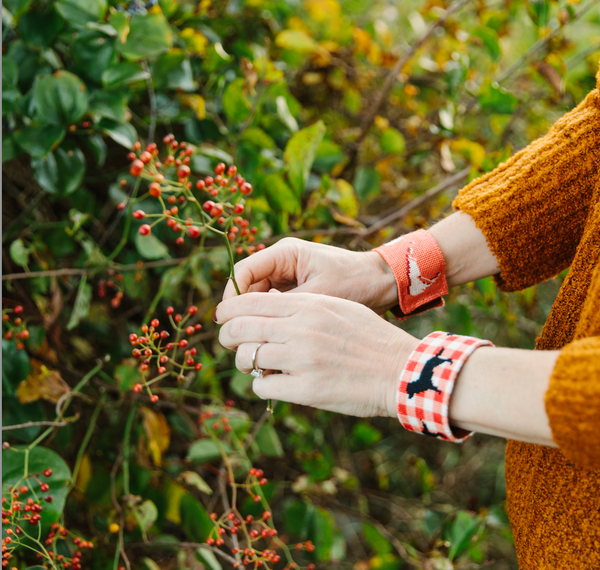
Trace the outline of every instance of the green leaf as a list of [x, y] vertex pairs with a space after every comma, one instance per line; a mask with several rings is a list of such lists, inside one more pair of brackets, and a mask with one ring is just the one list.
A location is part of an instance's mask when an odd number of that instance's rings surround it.
[[205, 510], [197, 499], [190, 494], [186, 494], [181, 497], [180, 506], [181, 527], [184, 533], [192, 540], [196, 542], [205, 542], [213, 530], [213, 524]]
[[66, 327], [67, 330], [71, 330], [77, 326], [80, 322], [88, 316], [92, 297], [92, 286], [87, 283], [85, 275], [80, 281], [76, 297], [69, 321]]
[[202, 562], [205, 567], [209, 570], [222, 570], [222, 567], [215, 555], [212, 551], [207, 550], [203, 548], [198, 548], [196, 551], [196, 556], [198, 560]]
[[43, 158], [60, 144], [66, 134], [66, 130], [63, 126], [55, 125], [48, 125], [46, 126], [29, 126], [14, 132], [13, 136], [16, 143], [26, 152], [35, 158]]
[[159, 566], [156, 562], [151, 559], [147, 557], [142, 557], [142, 561], [146, 567], [146, 570], [160, 570]]
[[[221, 457], [221, 454], [217, 445], [212, 439], [202, 439], [196, 441], [189, 447], [186, 460], [196, 464], [200, 464], [209, 462]], [[227, 453], [232, 450], [227, 443], [223, 442], [221, 444], [225, 452]]]
[[276, 146], [274, 141], [266, 132], [259, 128], [255, 127], [250, 127], [243, 133], [240, 140], [246, 142], [250, 143], [256, 146], [261, 149], [274, 149]]
[[250, 103], [243, 91], [245, 83], [244, 78], [237, 78], [228, 85], [223, 93], [222, 102], [223, 108], [227, 118], [230, 123], [242, 123], [249, 116], [251, 107]]
[[143, 236], [138, 232], [135, 233], [135, 245], [138, 252], [143, 258], [152, 260], [170, 258], [168, 247], [154, 235], [151, 232], [148, 236]]
[[482, 40], [484, 46], [491, 57], [495, 62], [499, 59], [501, 52], [498, 35], [495, 30], [486, 26], [479, 26], [470, 33]]
[[211, 495], [213, 492], [213, 490], [208, 484], [197, 472], [193, 471], [185, 471], [180, 474], [178, 479], [188, 485], [195, 487], [199, 491], [206, 494]]
[[2, 163], [6, 162], [11, 160], [23, 152], [21, 149], [15, 142], [13, 137], [4, 132], [2, 134]]
[[454, 560], [469, 547], [474, 536], [480, 532], [484, 526], [484, 522], [483, 517], [477, 515], [473, 515], [465, 511], [459, 511], [449, 530], [446, 534], [446, 538], [450, 543], [450, 548], [448, 554], [449, 560]]
[[25, 570], [46, 570], [45, 567], [37, 565], [35, 566], [30, 566]]
[[96, 159], [98, 167], [102, 167], [105, 161], [107, 153], [107, 147], [100, 133], [95, 133], [88, 137], [86, 141], [88, 147], [93, 155]]
[[298, 196], [302, 194], [318, 149], [326, 129], [323, 121], [320, 120], [314, 124], [295, 133], [290, 139], [287, 144], [284, 153], [284, 159], [289, 180], [292, 187]]
[[[50, 485], [50, 492], [53, 497], [52, 502], [48, 503], [44, 501], [41, 515], [42, 533], [47, 530], [52, 523], [58, 521], [63, 511], [69, 483], [71, 479], [71, 473], [65, 461], [55, 452], [49, 449], [39, 446], [32, 449], [29, 455], [28, 470], [29, 474], [36, 474], [39, 479], [39, 482], [31, 476], [27, 481], [38, 497], [45, 497], [48, 493], [40, 492], [40, 484], [46, 482]], [[2, 451], [2, 482], [3, 488], [13, 485], [19, 481], [24, 474], [25, 456], [21, 447], [16, 448], [12, 447]], [[49, 468], [52, 469], [52, 475], [47, 478], [42, 475], [43, 471]], [[24, 496], [32, 496], [30, 492]]]
[[19, 74], [18, 67], [17, 63], [12, 59], [6, 56], [2, 56], [2, 88], [3, 92], [10, 89], [16, 88]]
[[131, 150], [138, 137], [136, 130], [131, 123], [126, 122], [120, 125], [109, 119], [102, 119], [99, 125], [103, 132], [116, 142], [126, 148]]
[[[46, 420], [44, 408], [40, 400], [27, 404], [22, 404], [16, 396], [9, 396], [4, 390], [2, 400], [2, 425], [5, 426], [21, 424]], [[28, 427], [10, 430], [10, 437], [18, 440], [24, 443], [30, 443], [37, 437], [41, 430], [41, 426], [35, 425]]]
[[274, 173], [265, 177], [261, 183], [262, 192], [266, 195], [268, 202], [275, 212], [284, 212], [292, 214], [296, 214], [300, 212], [301, 205], [298, 197], [284, 180], [282, 176], [278, 173]]
[[50, 193], [57, 196], [65, 196], [70, 194], [76, 190], [82, 182], [86, 167], [85, 158], [81, 150], [72, 143], [68, 144], [64, 144], [44, 158], [36, 158], [31, 161], [34, 172], [34, 177], [43, 188]]
[[289, 108], [287, 99], [283, 96], [277, 96], [276, 101], [277, 115], [281, 121], [291, 132], [295, 133], [299, 130], [298, 124], [296, 120], [292, 114]]
[[18, 27], [25, 44], [35, 48], [46, 48], [50, 46], [59, 32], [60, 32], [65, 22], [52, 6], [42, 11], [38, 10], [33, 10], [26, 13], [19, 19]]
[[82, 27], [91, 22], [102, 20], [107, 9], [107, 0], [58, 0], [55, 4], [57, 10], [70, 25], [77, 27]]
[[315, 556], [320, 561], [329, 561], [332, 547], [335, 523], [333, 516], [330, 512], [322, 508], [316, 508], [313, 515], [313, 527], [312, 538], [315, 548]]
[[12, 242], [10, 248], [10, 255], [12, 260], [16, 263], [22, 267], [27, 268], [28, 260], [31, 249], [25, 246], [23, 240], [19, 238]]
[[531, 0], [527, 3], [527, 7], [530, 18], [537, 27], [543, 27], [547, 25], [551, 16], [551, 2], [547, 0]]
[[326, 195], [331, 198], [343, 214], [355, 219], [359, 211], [359, 205], [354, 192], [352, 185], [345, 180], [341, 179], [337, 179], [334, 184]]
[[88, 94], [84, 83], [75, 75], [67, 71], [60, 70], [51, 75], [41, 76], [37, 82], [33, 96], [33, 104], [43, 122], [54, 125], [69, 125], [80, 120], [86, 111], [88, 102]]
[[259, 430], [256, 437], [256, 442], [261, 453], [267, 457], [284, 457], [284, 452], [279, 437], [272, 423], [265, 423]]
[[3, 392], [9, 395], [13, 394], [21, 381], [27, 378], [31, 370], [30, 365], [29, 356], [25, 351], [17, 350], [15, 341], [2, 340], [2, 376]]
[[246, 400], [256, 400], [259, 398], [254, 393], [252, 389], [253, 377], [248, 374], [245, 374], [236, 370], [233, 374], [230, 383], [230, 387], [233, 392], [240, 397]]
[[104, 72], [114, 59], [115, 55], [115, 46], [116, 38], [110, 37], [104, 33], [97, 31], [85, 31], [77, 36], [71, 47], [72, 57], [76, 68], [86, 77], [96, 82], [100, 82]]
[[323, 139], [318, 148], [313, 165], [313, 169], [319, 172], [324, 173], [330, 172], [333, 168], [344, 161], [345, 157], [340, 146], [329, 139]]
[[173, 49], [166, 53], [162, 54], [152, 66], [151, 71], [155, 89], [167, 89], [189, 91], [193, 91], [198, 88], [198, 84], [194, 81], [189, 58], [187, 58], [184, 51], [180, 49]]
[[357, 448], [364, 448], [373, 446], [381, 440], [382, 436], [381, 432], [376, 428], [370, 424], [364, 421], [359, 421], [354, 426], [352, 431], [351, 440], [352, 445]]
[[388, 541], [375, 526], [368, 522], [363, 522], [362, 531], [364, 536], [368, 543], [376, 554], [383, 555], [389, 554], [393, 550], [391, 545]]
[[519, 99], [505, 89], [496, 85], [492, 85], [491, 83], [486, 83], [481, 88], [479, 95], [479, 103], [483, 109], [489, 109], [497, 113], [506, 114], [512, 114], [516, 109], [519, 103]]
[[140, 504], [135, 507], [136, 514], [136, 518], [142, 528], [146, 531], [150, 529], [158, 517], [158, 510], [155, 504], [150, 500], [145, 500]]
[[98, 122], [102, 118], [107, 118], [121, 124], [126, 121], [127, 106], [129, 98], [127, 93], [104, 90], [98, 90], [93, 93], [90, 101], [88, 113], [96, 117]]
[[151, 75], [142, 69], [141, 65], [133, 62], [125, 61], [111, 66], [104, 70], [101, 76], [102, 82], [105, 88], [112, 89], [127, 85], [133, 82], [145, 80]]
[[370, 198], [378, 194], [380, 189], [380, 174], [373, 167], [362, 167], [357, 170], [353, 185], [358, 197], [362, 201], [366, 201]]
[[[397, 557], [391, 553], [386, 553], [388, 554], [374, 556], [369, 562], [369, 568], [372, 570], [399, 570], [402, 566], [402, 560]], [[443, 570], [443, 567], [435, 565], [436, 570]]]
[[121, 53], [125, 58], [136, 61], [143, 59], [155, 57], [164, 52], [168, 51], [172, 44], [172, 34], [170, 26], [163, 14], [147, 14], [145, 15], [134, 15], [131, 20], [127, 37], [125, 44], [121, 46]]
[[391, 154], [402, 154], [405, 150], [405, 140], [402, 134], [396, 128], [386, 128], [380, 136], [380, 145], [383, 152]]

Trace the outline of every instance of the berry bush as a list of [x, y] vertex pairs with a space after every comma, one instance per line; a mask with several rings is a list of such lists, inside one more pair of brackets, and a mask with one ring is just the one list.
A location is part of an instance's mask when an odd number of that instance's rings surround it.
[[[600, 17], [596, 0], [478, 2], [433, 0], [395, 3], [330, 0], [151, 1], [87, 0], [5, 0], [2, 15], [3, 306], [2, 313], [2, 567], [12, 569], [169, 570], [229, 568], [395, 570], [402, 568], [517, 568], [504, 505], [503, 442], [478, 435], [459, 447], [405, 433], [396, 421], [380, 418], [360, 420], [278, 402], [272, 407], [252, 394], [252, 378], [235, 370], [233, 356], [219, 345], [212, 315], [228, 280], [235, 282], [235, 263], [288, 235], [363, 251], [445, 215], [459, 186], [493, 168], [546, 129], [592, 88], [600, 50], [597, 40]], [[446, 306], [402, 325], [421, 338], [436, 328], [489, 338], [499, 345], [531, 348], [556, 294], [560, 278], [514, 295], [501, 294], [489, 278], [451, 291]]]

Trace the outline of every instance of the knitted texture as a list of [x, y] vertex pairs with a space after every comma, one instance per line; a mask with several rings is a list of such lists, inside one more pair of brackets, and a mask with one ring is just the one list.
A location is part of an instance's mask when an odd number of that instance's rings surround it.
[[540, 282], [571, 266], [536, 345], [539, 350], [561, 350], [546, 396], [546, 409], [557, 449], [509, 440], [506, 455], [506, 473], [508, 508], [521, 570], [590, 570], [600, 568], [600, 370], [600, 94], [597, 88], [575, 109], [557, 122], [546, 136], [538, 140], [490, 173], [474, 181], [461, 191], [454, 203], [455, 207], [468, 213], [482, 231], [501, 268], [498, 283], [503, 290], [518, 290]]
[[426, 230], [418, 230], [396, 239], [375, 249], [391, 268], [397, 283], [399, 303], [399, 307], [392, 311], [399, 320], [431, 308], [444, 305], [442, 297], [448, 293], [448, 289], [445, 273], [445, 262], [442, 252], [432, 236]]
[[400, 423], [408, 430], [440, 438], [446, 441], [461, 442], [470, 437], [471, 433], [464, 434], [455, 434], [449, 424], [448, 412], [450, 399], [456, 379], [464, 363], [473, 351], [481, 346], [493, 344], [489, 341], [467, 336], [463, 336], [436, 331], [425, 337], [411, 354], [400, 375], [397, 396], [397, 412]]

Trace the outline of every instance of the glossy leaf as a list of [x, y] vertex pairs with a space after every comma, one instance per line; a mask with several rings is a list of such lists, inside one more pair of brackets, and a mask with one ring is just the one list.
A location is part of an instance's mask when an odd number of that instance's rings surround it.
[[135, 245], [138, 252], [144, 259], [151, 259], [149, 260], [161, 259], [170, 257], [169, 250], [165, 243], [158, 239], [155, 235], [151, 234], [143, 236], [138, 232], [135, 233]]
[[266, 196], [269, 203], [275, 211], [295, 214], [299, 212], [301, 207], [300, 202], [297, 196], [280, 174], [274, 173], [269, 175], [262, 181], [261, 186], [263, 192]]
[[19, 19], [18, 26], [24, 42], [29, 46], [36, 48], [46, 48], [50, 46], [65, 24], [64, 20], [57, 12], [52, 5], [41, 11], [30, 11], [26, 13]]
[[450, 548], [448, 554], [448, 559], [453, 560], [462, 554], [470, 545], [473, 539], [483, 528], [483, 520], [481, 516], [477, 516], [464, 511], [459, 511], [451, 525], [449, 530], [446, 534], [446, 538], [450, 541]]
[[113, 65], [104, 70], [101, 76], [102, 82], [105, 88], [113, 89], [138, 81], [146, 80], [151, 75], [142, 69], [141, 65], [133, 62], [124, 61]]
[[205, 542], [213, 530], [213, 524], [205, 510], [199, 502], [191, 494], [187, 494], [181, 497], [180, 506], [181, 527], [185, 534], [192, 540], [196, 542]]
[[87, 109], [88, 97], [86, 86], [77, 76], [67, 71], [60, 70], [52, 75], [41, 76], [37, 83], [33, 97], [33, 105], [37, 110], [40, 120], [48, 124], [65, 126], [79, 121]]
[[46, 126], [31, 126], [15, 131], [13, 136], [16, 143], [26, 152], [35, 158], [41, 158], [45, 157], [58, 146], [63, 139], [66, 133], [66, 129], [62, 126], [58, 125], [48, 125]]
[[114, 141], [128, 149], [132, 149], [134, 143], [138, 138], [136, 130], [131, 123], [127, 123], [119, 124], [114, 121], [104, 118], [99, 124], [99, 126], [103, 131], [107, 135]]
[[107, 8], [107, 0], [57, 0], [55, 6], [57, 10], [70, 25], [78, 27], [82, 27], [90, 22], [94, 22], [103, 18]]
[[147, 14], [143, 15], [137, 14], [132, 17], [130, 22], [128, 35], [125, 44], [121, 46], [121, 52], [124, 57], [131, 60], [136, 61], [147, 58], [155, 57], [168, 50], [172, 44], [172, 32], [166, 18], [161, 14]]
[[81, 150], [73, 145], [69, 145], [64, 147], [61, 146], [44, 158], [39, 158], [32, 160], [32, 165], [34, 172], [34, 177], [43, 188], [51, 194], [58, 196], [65, 196], [70, 194], [76, 190], [82, 182], [86, 167], [85, 158]]
[[271, 423], [265, 423], [260, 429], [257, 434], [256, 439], [257, 446], [262, 454], [268, 457], [283, 457], [284, 455], [283, 448], [281, 442], [273, 424]]
[[291, 137], [286, 146], [284, 153], [284, 159], [290, 184], [297, 196], [301, 195], [304, 189], [314, 160], [319, 146], [325, 132], [325, 125], [321, 120], [314, 124], [299, 131]]

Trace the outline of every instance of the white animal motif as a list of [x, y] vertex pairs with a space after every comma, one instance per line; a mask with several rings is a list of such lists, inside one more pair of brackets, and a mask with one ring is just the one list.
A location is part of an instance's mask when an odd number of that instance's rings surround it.
[[428, 279], [422, 276], [416, 259], [413, 255], [413, 248], [409, 248], [407, 254], [409, 285], [409, 294], [412, 296], [416, 296], [424, 292], [425, 290], [436, 282], [440, 275], [440, 272], [432, 279]]

